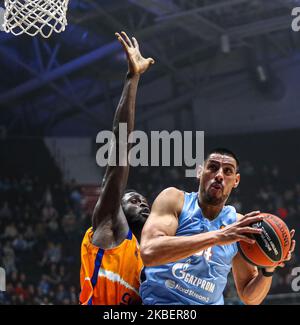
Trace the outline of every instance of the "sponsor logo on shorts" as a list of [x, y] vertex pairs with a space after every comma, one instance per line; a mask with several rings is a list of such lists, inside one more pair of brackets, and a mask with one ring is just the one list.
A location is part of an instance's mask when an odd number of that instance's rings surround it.
[[196, 292], [190, 289], [181, 287], [179, 284], [176, 284], [176, 285], [175, 289], [186, 294], [195, 298], [203, 302], [208, 303], [210, 299], [210, 298], [199, 294]]
[[165, 286], [170, 289], [174, 289], [176, 285], [176, 282], [172, 280], [169, 279], [165, 281]]
[[182, 286], [176, 282], [170, 279], [169, 279], [165, 281], [165, 286], [170, 289], [174, 289], [179, 291], [198, 300], [199, 300], [204, 303], [208, 303], [210, 299], [209, 297], [201, 295], [193, 290]]

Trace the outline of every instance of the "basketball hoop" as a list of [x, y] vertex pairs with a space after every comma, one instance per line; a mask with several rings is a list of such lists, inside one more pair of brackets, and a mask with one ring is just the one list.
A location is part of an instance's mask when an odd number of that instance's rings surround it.
[[49, 38], [53, 32], [59, 33], [65, 30], [67, 23], [66, 14], [68, 7], [69, 0], [5, 0], [5, 6], [6, 10], [4, 16], [4, 31], [9, 32], [15, 35], [19, 35], [25, 33], [31, 36], [35, 36], [39, 33], [45, 38]]

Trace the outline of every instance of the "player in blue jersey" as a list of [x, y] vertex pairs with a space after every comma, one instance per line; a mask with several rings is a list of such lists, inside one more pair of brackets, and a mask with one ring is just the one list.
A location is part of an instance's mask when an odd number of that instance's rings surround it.
[[[241, 241], [255, 243], [249, 234], [259, 234], [262, 230], [253, 228], [249, 225], [262, 219], [258, 211], [252, 212], [244, 216], [236, 212], [234, 207], [225, 205], [231, 191], [239, 185], [240, 177], [239, 170], [239, 161], [233, 152], [220, 148], [210, 152], [199, 175], [199, 191], [194, 193], [186, 193], [175, 188], [169, 188], [160, 193], [153, 204], [151, 213], [143, 229], [141, 243], [141, 254], [145, 266], [141, 275], [142, 281], [140, 292], [144, 304], [224, 304], [223, 294], [227, 281], [228, 274], [232, 268], [235, 283], [239, 297], [246, 304], [260, 304], [269, 292], [275, 268], [268, 268], [260, 270], [246, 262], [238, 252], [236, 242]], [[285, 260], [290, 260], [295, 247], [295, 240], [293, 240], [290, 251]], [[292, 238], [295, 231], [291, 230]], [[278, 265], [283, 267], [284, 263]]]

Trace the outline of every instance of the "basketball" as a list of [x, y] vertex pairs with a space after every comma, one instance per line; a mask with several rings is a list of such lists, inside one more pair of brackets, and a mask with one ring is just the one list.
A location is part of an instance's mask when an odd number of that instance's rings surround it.
[[242, 241], [238, 243], [238, 249], [241, 254], [249, 263], [259, 267], [274, 267], [279, 263], [284, 260], [288, 253], [291, 245], [291, 241], [289, 229], [283, 220], [276, 216], [271, 214], [265, 213], [260, 213], [265, 217], [263, 221], [253, 224], [252, 227], [259, 228], [263, 230], [262, 234], [257, 234], [253, 235], [256, 241], [253, 245]]

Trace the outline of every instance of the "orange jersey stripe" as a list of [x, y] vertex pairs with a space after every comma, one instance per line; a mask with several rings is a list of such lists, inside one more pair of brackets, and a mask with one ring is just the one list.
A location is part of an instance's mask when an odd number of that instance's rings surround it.
[[139, 246], [136, 238], [130, 231], [127, 238], [118, 246], [112, 249], [104, 250], [92, 244], [92, 240], [93, 232], [91, 227], [86, 233], [83, 239], [81, 249], [81, 267], [80, 278], [81, 286], [80, 303], [84, 305], [92, 304], [95, 305], [107, 305], [134, 304], [142, 303], [138, 293], [140, 284], [140, 273], [143, 265], [140, 255]]

